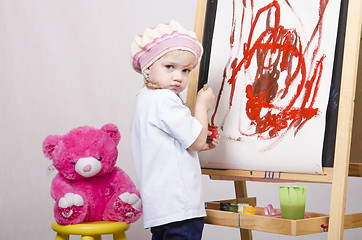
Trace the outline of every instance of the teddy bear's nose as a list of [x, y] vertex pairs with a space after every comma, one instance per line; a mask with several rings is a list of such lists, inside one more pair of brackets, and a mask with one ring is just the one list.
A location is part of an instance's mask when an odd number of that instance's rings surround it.
[[75, 166], [75, 171], [80, 175], [84, 177], [91, 177], [97, 174], [101, 171], [102, 167], [102, 163], [99, 160], [92, 157], [88, 157], [84, 158], [80, 158], [77, 162]]
[[90, 172], [92, 168], [93, 167], [89, 164], [85, 166], [84, 165], [83, 171], [86, 172]]

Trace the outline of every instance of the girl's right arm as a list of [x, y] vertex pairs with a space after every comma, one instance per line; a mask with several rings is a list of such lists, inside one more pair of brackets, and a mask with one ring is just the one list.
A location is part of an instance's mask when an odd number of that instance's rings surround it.
[[199, 121], [202, 126], [202, 129], [199, 135], [192, 145], [188, 148], [191, 150], [199, 152], [205, 150], [211, 149], [215, 147], [217, 144], [217, 138], [216, 140], [211, 142], [207, 141], [207, 137], [209, 133], [208, 128], [208, 111], [212, 108], [214, 104], [215, 98], [214, 94], [211, 88], [206, 85], [205, 88], [200, 90], [197, 95], [195, 107], [195, 118]]

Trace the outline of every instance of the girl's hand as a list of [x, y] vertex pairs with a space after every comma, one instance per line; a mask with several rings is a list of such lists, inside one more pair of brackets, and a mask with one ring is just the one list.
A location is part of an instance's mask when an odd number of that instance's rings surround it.
[[[219, 142], [220, 137], [218, 134], [216, 137], [211, 139], [209, 138], [207, 139], [205, 148], [201, 151], [211, 150], [217, 147], [217, 146]], [[208, 131], [208, 136], [211, 136], [212, 134], [212, 132], [210, 131]]]
[[196, 105], [202, 105], [207, 109], [205, 110], [210, 110], [213, 106], [215, 101], [215, 97], [212, 89], [206, 84], [205, 84], [203, 88], [198, 92], [196, 100]]

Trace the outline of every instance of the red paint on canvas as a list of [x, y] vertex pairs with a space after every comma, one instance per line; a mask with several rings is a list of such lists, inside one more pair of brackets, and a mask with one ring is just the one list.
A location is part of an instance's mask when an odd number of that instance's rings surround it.
[[[323, 16], [328, 0], [320, 0], [319, 20], [304, 50], [298, 32], [294, 29], [285, 28], [280, 22], [281, 11], [278, 1], [274, 1], [258, 10], [251, 20], [251, 26], [247, 40], [243, 45], [243, 54], [239, 58], [230, 58], [228, 63], [224, 70], [223, 78], [217, 98], [215, 110], [210, 121], [213, 125], [219, 107], [225, 84], [229, 84], [230, 88], [228, 110], [225, 114], [223, 123], [218, 127], [223, 130], [225, 120], [232, 108], [237, 81], [244, 81], [238, 78], [240, 71], [251, 71], [250, 67], [252, 63], [257, 65], [252, 83], [247, 84], [244, 90], [246, 115], [250, 122], [250, 129], [254, 129], [253, 132], [240, 130], [241, 136], [256, 136], [261, 139], [271, 139], [283, 136], [287, 132], [293, 130], [295, 134], [311, 119], [319, 114], [318, 108], [314, 106], [318, 93], [321, 78], [323, 71], [323, 62], [325, 55], [317, 58], [316, 54], [320, 48], [320, 44]], [[310, 50], [312, 41], [318, 34], [317, 44], [309, 61], [313, 62], [313, 69], [306, 69], [305, 54]], [[256, 24], [260, 25], [261, 14], [267, 14], [265, 29], [257, 37], [255, 31]], [[234, 47], [235, 35], [235, 1], [233, 9], [232, 29], [230, 39], [230, 47]], [[244, 24], [244, 13], [246, 2], [243, 0], [243, 11], [241, 15], [241, 23]], [[228, 69], [232, 69], [230, 78], [226, 75]], [[251, 1], [251, 8], [255, 7]], [[242, 139], [237, 137], [236, 142]]]

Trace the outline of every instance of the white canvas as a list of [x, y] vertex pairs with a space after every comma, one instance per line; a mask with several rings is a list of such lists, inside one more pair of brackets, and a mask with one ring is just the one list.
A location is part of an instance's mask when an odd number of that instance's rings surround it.
[[201, 165], [205, 168], [237, 169], [284, 172], [322, 173], [322, 153], [325, 125], [325, 118], [332, 75], [340, 5], [340, 1], [322, 1], [308, 0], [278, 1], [264, 0], [252, 1], [224, 0], [218, 2], [210, 60], [208, 83], [213, 89], [217, 97], [217, 104], [210, 114], [212, 124], [218, 125], [221, 138], [218, 147], [214, 150], [200, 153]]

